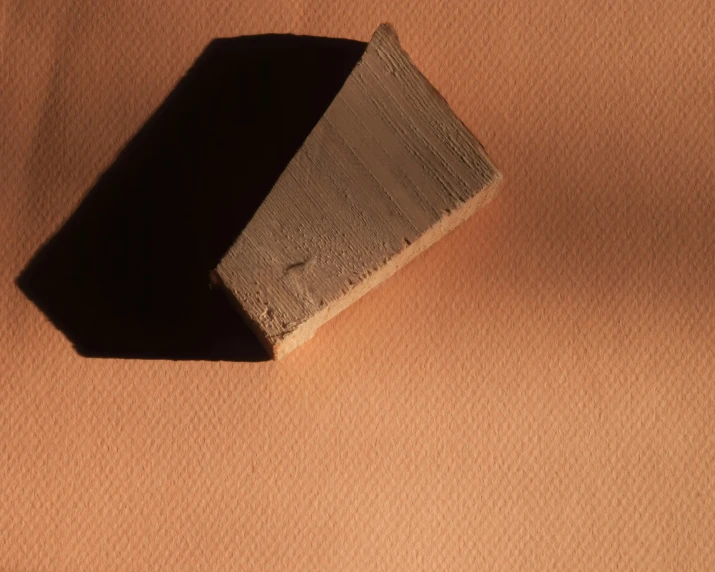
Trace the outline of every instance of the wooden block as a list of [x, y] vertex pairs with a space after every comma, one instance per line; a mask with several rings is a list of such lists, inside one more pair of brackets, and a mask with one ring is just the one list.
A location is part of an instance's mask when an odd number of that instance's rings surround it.
[[395, 31], [385, 23], [377, 30], [358, 64], [245, 229], [216, 268], [214, 276], [234, 298], [237, 308], [274, 358], [280, 358], [313, 336], [317, 328], [397, 271], [493, 197], [500, 175], [479, 143], [402, 51]]

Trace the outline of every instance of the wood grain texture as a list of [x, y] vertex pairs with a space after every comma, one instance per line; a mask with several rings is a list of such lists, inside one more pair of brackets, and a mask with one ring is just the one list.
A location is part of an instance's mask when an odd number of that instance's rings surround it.
[[500, 175], [480, 144], [405, 54], [391, 25], [380, 25], [361, 59], [328, 109], [277, 181], [274, 188], [213, 273], [216, 280], [226, 288], [240, 312], [274, 358], [280, 358], [311, 337], [317, 328], [398, 270], [474, 212], [494, 195]]

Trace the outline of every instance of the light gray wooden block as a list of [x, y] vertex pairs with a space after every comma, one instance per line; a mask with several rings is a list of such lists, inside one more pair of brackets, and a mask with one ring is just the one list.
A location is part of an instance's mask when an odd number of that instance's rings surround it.
[[401, 49], [395, 31], [384, 23], [376, 31], [359, 63], [240, 236], [221, 261], [213, 275], [235, 300], [237, 308], [274, 358], [280, 358], [313, 336], [315, 330], [399, 269], [465, 219], [494, 195], [500, 175], [479, 143]]

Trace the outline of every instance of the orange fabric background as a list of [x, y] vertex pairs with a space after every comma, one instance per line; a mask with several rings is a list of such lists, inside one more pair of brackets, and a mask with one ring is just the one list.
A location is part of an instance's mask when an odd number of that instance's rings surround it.
[[[715, 570], [715, 84], [715, 8], [711, 2], [533, 2], [315, 2], [311, 1], [154, 3], [8, 0], [0, 10], [2, 41], [0, 184], [2, 195], [0, 319], [0, 570], [615, 570]], [[499, 198], [389, 281], [324, 327], [310, 343], [278, 363], [84, 359], [13, 283], [35, 251], [75, 209], [86, 192], [213, 38], [275, 32], [367, 39], [381, 21], [393, 22], [408, 53], [485, 146], [507, 178]]]

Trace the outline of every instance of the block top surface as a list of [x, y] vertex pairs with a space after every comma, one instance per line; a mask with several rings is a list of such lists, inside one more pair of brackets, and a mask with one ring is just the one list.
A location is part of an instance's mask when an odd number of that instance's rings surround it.
[[481, 146], [401, 49], [395, 31], [384, 23], [375, 33], [360, 61], [240, 236], [221, 261], [216, 272], [251, 323], [272, 344], [277, 344], [368, 278], [372, 273], [419, 239], [424, 232], [498, 179], [499, 175]]

